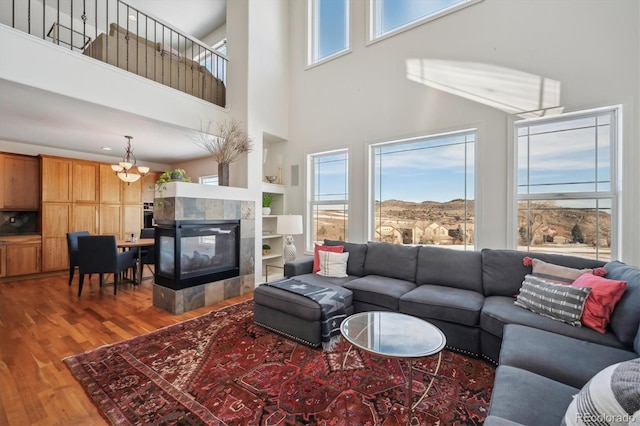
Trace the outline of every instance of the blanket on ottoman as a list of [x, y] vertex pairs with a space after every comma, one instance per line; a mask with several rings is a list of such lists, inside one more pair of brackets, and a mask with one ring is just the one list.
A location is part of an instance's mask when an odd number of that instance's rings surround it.
[[292, 278], [263, 284], [301, 295], [317, 302], [321, 309], [321, 338], [323, 350], [328, 351], [332, 350], [340, 339], [340, 325], [346, 316], [344, 298], [339, 293], [332, 289], [302, 282]]

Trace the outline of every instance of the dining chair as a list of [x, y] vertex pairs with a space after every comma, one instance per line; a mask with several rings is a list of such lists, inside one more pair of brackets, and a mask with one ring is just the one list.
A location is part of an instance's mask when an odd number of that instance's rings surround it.
[[[150, 246], [146, 247], [141, 247], [140, 262], [139, 268], [143, 268], [143, 265], [147, 265], [148, 268], [153, 275], [155, 270], [152, 270], [150, 265], [155, 265], [155, 246]], [[142, 228], [140, 234], [140, 239], [155, 239], [155, 228]]]
[[117, 287], [120, 273], [130, 268], [134, 268], [134, 275], [135, 277], [136, 259], [132, 251], [118, 252], [116, 237], [113, 235], [97, 235], [95, 236], [82, 236], [78, 237], [78, 265], [80, 277], [79, 284], [78, 297], [80, 297], [83, 288], [84, 278], [84, 274], [98, 273], [99, 277], [100, 287], [103, 283], [103, 274], [108, 273], [112, 273], [114, 277], [114, 295], [117, 295]]
[[78, 231], [76, 232], [70, 232], [66, 233], [68, 250], [69, 268], [69, 281], [68, 285], [71, 286], [74, 275], [75, 270], [78, 265], [78, 236], [88, 236], [91, 234], [87, 231]]

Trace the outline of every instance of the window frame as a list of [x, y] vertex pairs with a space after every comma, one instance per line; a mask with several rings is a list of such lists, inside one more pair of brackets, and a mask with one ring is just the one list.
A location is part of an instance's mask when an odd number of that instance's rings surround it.
[[[199, 179], [199, 184], [210, 185], [215, 186], [219, 186], [219, 178], [217, 174], [216, 175], [212, 175], [200, 176]], [[210, 180], [212, 181], [215, 180], [215, 184], [214, 182], [206, 182]]]
[[[347, 224], [349, 220], [349, 210], [351, 209], [350, 200], [350, 153], [348, 148], [339, 148], [334, 150], [318, 152], [307, 154], [307, 196], [305, 220], [305, 227], [307, 230], [305, 241], [305, 252], [310, 253], [314, 253], [315, 233], [313, 229], [313, 224], [314, 206], [319, 205], [347, 205]], [[315, 197], [315, 159], [321, 157], [327, 157], [341, 153], [346, 154], [346, 179], [345, 186], [347, 193], [346, 199], [321, 200], [316, 202]], [[350, 227], [347, 227], [347, 232], [344, 238], [344, 242], [349, 240], [348, 236]]]
[[[510, 118], [509, 135], [510, 162], [508, 171], [511, 177], [508, 181], [509, 209], [507, 235], [510, 246], [514, 251], [518, 249], [518, 221], [519, 201], [551, 201], [610, 200], [611, 205], [610, 256], [612, 260], [620, 257], [622, 240], [619, 230], [622, 219], [620, 215], [622, 195], [621, 190], [620, 174], [622, 145], [622, 120], [623, 114], [622, 105], [611, 105], [566, 113], [550, 117], [541, 117], [525, 119], [520, 119], [513, 116]], [[595, 117], [605, 113], [611, 113], [610, 145], [609, 150], [610, 186], [608, 191], [550, 192], [543, 193], [523, 194], [518, 194], [518, 129], [523, 126], [542, 124], [560, 123], [581, 118]], [[533, 251], [537, 253], [545, 253], [542, 251]], [[530, 252], [529, 245], [526, 252]], [[596, 256], [599, 248], [596, 248]]]
[[[430, 132], [416, 136], [380, 141], [371, 142], [368, 147], [368, 153], [369, 157], [368, 166], [369, 170], [367, 174], [368, 178], [367, 232], [367, 237], [368, 241], [376, 241], [375, 237], [376, 219], [375, 210], [376, 190], [375, 186], [376, 178], [375, 174], [376, 170], [375, 162], [376, 160], [375, 148], [381, 146], [417, 142], [425, 140], [433, 140], [450, 136], [470, 134], [473, 133], [475, 138], [474, 142], [473, 161], [473, 192], [474, 196], [473, 221], [473, 227], [472, 231], [473, 237], [472, 243], [463, 243], [464, 250], [475, 250], [477, 238], [476, 226], [478, 215], [478, 192], [477, 188], [478, 184], [478, 147], [480, 132], [480, 128], [475, 126], [461, 129], [432, 133]], [[446, 245], [442, 247], [450, 247]], [[457, 246], [450, 246], [454, 248]]]
[[[376, 36], [376, 30], [379, 10], [377, 6], [383, 0], [368, 0], [366, 10], [366, 31], [367, 35], [365, 45], [369, 45], [389, 38], [424, 24], [456, 12], [480, 2], [484, 0], [463, 0], [463, 2], [449, 7], [438, 12], [409, 22], [397, 27], [394, 29]], [[392, 0], [385, 0], [387, 1], [394, 1]]]
[[351, 0], [345, 0], [345, 15], [346, 13], [345, 25], [346, 47], [343, 49], [320, 59], [316, 59], [318, 47], [317, 42], [317, 29], [316, 15], [317, 7], [316, 5], [319, 0], [307, 0], [306, 5], [307, 5], [306, 24], [307, 28], [306, 35], [306, 52], [305, 69], [309, 69], [333, 60], [344, 55], [351, 53], [352, 49], [351, 42], [352, 44], [351, 5]]

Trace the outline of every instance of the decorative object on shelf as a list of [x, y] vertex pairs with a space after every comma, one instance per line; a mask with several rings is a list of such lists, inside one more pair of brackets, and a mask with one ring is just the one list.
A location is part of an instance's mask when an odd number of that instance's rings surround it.
[[271, 249], [271, 246], [267, 244], [263, 244], [262, 249], [262, 254], [264, 255], [268, 255]]
[[223, 186], [229, 186], [229, 164], [237, 160], [241, 154], [251, 153], [253, 146], [252, 140], [242, 128], [240, 122], [232, 118], [231, 121], [222, 124], [218, 124], [218, 136], [210, 134], [212, 122], [210, 121], [205, 131], [202, 131], [199, 136], [195, 141], [196, 144], [206, 150], [211, 154], [212, 159], [218, 163], [218, 185]]
[[270, 207], [274, 199], [273, 195], [268, 193], [264, 193], [262, 196], [262, 213], [265, 217], [271, 214], [271, 209]]
[[[155, 183], [155, 190], [161, 194], [166, 190], [166, 184], [170, 182], [191, 182], [191, 179], [187, 175], [185, 169], [177, 169], [172, 170], [168, 170], [162, 173], [158, 178]], [[158, 201], [157, 206], [161, 207], [163, 204], [163, 200], [162, 198]]]
[[141, 166], [137, 166], [136, 158], [133, 153], [133, 149], [131, 147], [131, 142], [132, 136], [124, 136], [127, 140], [127, 145], [124, 157], [117, 165], [111, 165], [112, 169], [121, 180], [129, 184], [138, 180], [149, 172], [149, 167]]
[[284, 255], [285, 262], [289, 262], [295, 260], [296, 256], [296, 248], [294, 244], [293, 235], [298, 235], [303, 233], [303, 221], [301, 215], [278, 215], [276, 229], [277, 234], [285, 235], [285, 244], [283, 253]]
[[265, 180], [269, 183], [275, 183], [278, 178], [278, 176], [272, 175], [267, 175], [266, 177], [265, 175]]

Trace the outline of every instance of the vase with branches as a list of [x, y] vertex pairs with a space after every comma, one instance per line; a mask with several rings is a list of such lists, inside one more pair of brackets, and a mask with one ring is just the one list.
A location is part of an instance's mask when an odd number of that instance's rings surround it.
[[238, 120], [232, 118], [230, 121], [218, 124], [216, 135], [211, 134], [211, 129], [213, 122], [209, 122], [206, 129], [197, 138], [194, 142], [199, 146], [208, 151], [211, 155], [212, 159], [218, 163], [218, 184], [222, 186], [229, 186], [229, 164], [237, 160], [240, 155], [250, 153], [253, 148], [253, 142]]

